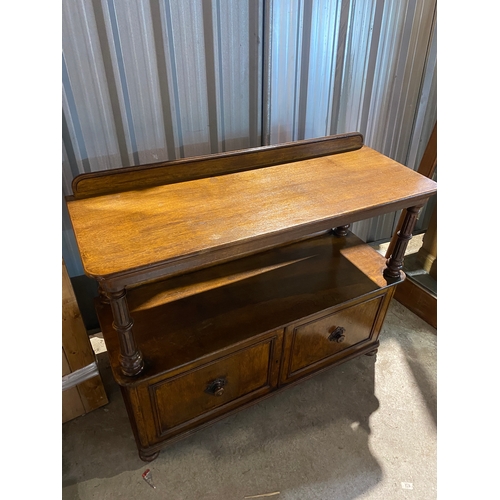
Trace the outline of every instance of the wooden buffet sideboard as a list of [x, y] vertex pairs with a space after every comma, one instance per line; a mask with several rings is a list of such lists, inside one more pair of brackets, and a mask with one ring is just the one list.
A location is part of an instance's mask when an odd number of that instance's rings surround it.
[[[278, 145], [81, 175], [73, 180], [73, 195], [66, 200], [85, 273], [101, 284], [96, 308], [116, 382], [120, 385], [141, 459], [153, 460], [166, 444], [258, 401], [325, 368], [377, 350], [379, 333], [396, 284], [405, 279], [401, 269], [406, 246], [420, 209], [436, 190], [436, 183], [364, 145], [362, 135], [354, 133]], [[405, 208], [408, 212], [390, 259], [386, 260], [347, 229], [352, 222]]]

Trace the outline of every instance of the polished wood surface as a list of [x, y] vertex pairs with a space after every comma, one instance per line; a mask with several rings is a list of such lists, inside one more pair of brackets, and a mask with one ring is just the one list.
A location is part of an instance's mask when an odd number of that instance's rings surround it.
[[[176, 377], [166, 379], [152, 386], [150, 392], [153, 412], [157, 415], [158, 435], [163, 436], [176, 433], [194, 424], [198, 425], [200, 421], [210, 419], [216, 414], [233, 408], [244, 402], [263, 396], [273, 390], [277, 385], [282, 336], [282, 331], [258, 343], [195, 369]], [[211, 386], [216, 385], [217, 390]]]
[[309, 319], [298, 324], [291, 325], [286, 331], [287, 343], [285, 348], [286, 358], [284, 362], [283, 381], [299, 377], [306, 371], [313, 371], [319, 364], [343, 351], [371, 340], [377, 316], [383, 302], [384, 295], [379, 295], [374, 298], [362, 302], [353, 306], [349, 306], [330, 314], [323, 314], [318, 318]]
[[[432, 178], [434, 174], [437, 164], [437, 122], [434, 127], [425, 150], [419, 165], [417, 172], [427, 178]], [[406, 209], [402, 211], [399, 219], [396, 230], [386, 251], [386, 257], [390, 258], [394, 250], [397, 239], [397, 234], [400, 230], [406, 217]]]
[[155, 186], [163, 185], [209, 177], [287, 163], [295, 161], [352, 151], [361, 148], [363, 144], [363, 137], [358, 132], [298, 141], [210, 155], [125, 168], [115, 169], [79, 175], [72, 181], [73, 196], [78, 199], [82, 198], [131, 190], [143, 189]]
[[128, 307], [128, 303], [126, 299], [126, 290], [123, 289], [118, 292], [111, 292], [106, 295], [106, 302], [110, 304], [114, 319], [113, 324], [114, 330], [118, 333], [118, 337], [120, 344], [120, 364], [125, 375], [132, 376], [142, 371], [144, 364], [142, 353], [137, 347], [132, 330], [133, 324], [133, 320], [130, 316]]
[[[437, 327], [437, 298], [425, 288], [410, 277], [398, 286], [395, 295], [395, 299], [397, 300], [428, 323], [435, 328]], [[429, 226], [424, 237], [424, 243], [419, 252], [426, 261], [423, 265], [423, 269], [427, 271], [432, 276], [437, 280], [437, 246], [436, 242], [437, 238], [437, 221], [436, 214], [437, 208], [434, 207], [429, 224]], [[429, 178], [433, 176], [437, 166], [437, 124], [436, 122], [418, 168], [417, 172], [422, 175]], [[391, 240], [386, 252], [386, 257], [389, 258], [393, 254], [396, 244], [399, 232], [407, 215], [407, 210], [403, 210], [399, 220], [396, 232]]]
[[[231, 414], [241, 410], [273, 394], [279, 389], [277, 385], [283, 330], [275, 332], [271, 332], [254, 340], [252, 344], [230, 353], [222, 352], [215, 362], [207, 363], [196, 369], [188, 370], [176, 377], [171, 377], [167, 375], [154, 384], [148, 382], [135, 386], [121, 387], [141, 458], [146, 461], [154, 459], [158, 451], [167, 445]], [[221, 396], [207, 394], [206, 389], [214, 380], [214, 375], [218, 379], [224, 378], [226, 382]], [[190, 390], [187, 394], [183, 389]]]
[[394, 298], [415, 314], [432, 326], [432, 327], [437, 328], [437, 298], [424, 287], [415, 281], [408, 279], [404, 281], [405, 286], [403, 287], [398, 286], [395, 293]]
[[384, 270], [384, 276], [388, 279], [398, 279], [402, 271], [405, 252], [409, 241], [412, 237], [412, 233], [418, 217], [421, 206], [409, 207], [405, 212], [405, 217], [400, 229], [397, 233], [397, 238], [391, 255], [387, 262], [387, 266]]
[[171, 376], [186, 368], [196, 366], [196, 360], [216, 359], [218, 351], [245, 341], [260, 333], [270, 331], [337, 305], [346, 303], [377, 292], [390, 286], [382, 275], [386, 260], [350, 232], [344, 239], [327, 232], [316, 237], [217, 266], [131, 289], [127, 296], [131, 315], [134, 319], [135, 338], [145, 360], [145, 369], [134, 378], [123, 376], [121, 369], [119, 339], [112, 326], [113, 318], [110, 306], [97, 301], [96, 309], [106, 342], [115, 379], [122, 385], [136, 385], [161, 373], [171, 372]]
[[107, 287], [119, 289], [126, 285], [209, 265], [282, 244], [318, 231], [421, 203], [436, 191], [436, 183], [365, 146], [355, 151], [238, 173], [175, 184], [78, 200], [68, 201], [69, 211], [86, 274], [106, 281]]
[[[135, 338], [145, 360], [144, 370], [134, 377], [126, 377], [121, 371], [119, 342], [113, 327], [111, 306], [96, 299], [96, 307], [106, 343], [114, 377], [121, 386], [141, 457], [145, 460], [154, 459], [158, 450], [177, 439], [218, 420], [318, 371], [360, 355], [374, 352], [378, 346], [378, 337], [394, 287], [382, 275], [386, 259], [350, 232], [343, 238], [329, 231], [295, 243], [216, 266], [131, 289], [128, 294], [130, 313], [134, 318]], [[337, 325], [345, 328], [344, 339], [332, 334]]]
[[[400, 260], [419, 208], [436, 190], [436, 183], [363, 145], [358, 133], [230, 153], [81, 176], [73, 181], [74, 195], [66, 199], [85, 273], [99, 281], [100, 298], [96, 299], [96, 309], [108, 351], [113, 375], [121, 388], [141, 459], [151, 461], [166, 444], [244, 408], [323, 369], [378, 350], [378, 337], [395, 285], [405, 279]], [[405, 208], [412, 216], [401, 230], [395, 252], [388, 262], [347, 230], [351, 222]]]

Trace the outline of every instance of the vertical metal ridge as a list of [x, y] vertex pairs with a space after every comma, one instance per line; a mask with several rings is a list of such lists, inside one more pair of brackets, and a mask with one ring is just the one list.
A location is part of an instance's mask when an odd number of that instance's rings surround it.
[[300, 59], [302, 43], [301, 24], [303, 8], [301, 0], [295, 0], [288, 2], [272, 1], [272, 30], [270, 56], [270, 85], [269, 142], [273, 144], [291, 141], [297, 139], [297, 118], [298, 100], [300, 85], [300, 72], [301, 64]]
[[[219, 62], [221, 50], [218, 36], [215, 41], [212, 15], [214, 8], [213, 0], [205, 0], [202, 2], [203, 18], [203, 28], [205, 56], [205, 66], [207, 85], [207, 94], [210, 148], [212, 153], [219, 152], [219, 146], [218, 129], [220, 126], [221, 130], [222, 142], [224, 143], [224, 99], [217, 99], [216, 76], [217, 70], [215, 60], [215, 51], [217, 50], [219, 54]], [[220, 96], [223, 96], [223, 80], [219, 77]], [[220, 11], [220, 7], [218, 4], [216, 15], [219, 19]], [[220, 122], [218, 127], [218, 109], [220, 109]], [[223, 144], [221, 149], [225, 152], [225, 144]], [[220, 26], [220, 20], [217, 25]]]
[[[123, 60], [122, 64], [127, 84], [127, 94], [137, 148], [139, 163], [145, 163], [164, 160], [168, 158], [163, 108], [156, 55], [154, 32], [149, 0], [138, 0], [134, 2], [114, 2], [114, 6], [120, 43], [119, 49]], [[115, 56], [114, 61], [116, 69], [119, 63]]]
[[[217, 32], [217, 36], [212, 32], [213, 46], [213, 52], [217, 54], [217, 65], [214, 59], [214, 76], [217, 72], [218, 81], [214, 81], [214, 88], [217, 96], [213, 103], [214, 108], [212, 112], [209, 107], [209, 119], [210, 127], [214, 127], [218, 134], [216, 151], [227, 151], [227, 146], [226, 139], [227, 133], [225, 115], [226, 102], [225, 95], [225, 85], [223, 72], [224, 58], [222, 43], [223, 31], [221, 17], [221, 4], [220, 0], [217, 0], [217, 6], [215, 10]], [[212, 114], [214, 121], [210, 120]]]
[[150, 0], [150, 6], [154, 40], [155, 42], [155, 53], [158, 72], [160, 93], [164, 126], [165, 138], [167, 148], [168, 160], [176, 159], [175, 144], [173, 129], [174, 129], [171, 105], [166, 61], [165, 42], [163, 35], [162, 22], [162, 15], [159, 3], [159, 0]]
[[416, 6], [416, 0], [408, 0], [406, 7], [401, 38], [398, 45], [397, 56], [396, 74], [394, 80], [393, 93], [392, 98], [393, 104], [390, 111], [389, 117], [390, 123], [394, 124], [393, 127], [387, 127], [387, 136], [388, 146], [391, 156], [398, 161], [402, 161], [405, 159], [400, 157], [396, 154], [398, 137], [400, 133], [402, 118], [401, 108], [402, 104], [404, 89], [403, 85], [410, 47], [410, 43]]
[[327, 135], [330, 129], [332, 105], [332, 88], [335, 77], [335, 64], [338, 47], [338, 38], [340, 30], [340, 22], [342, 11], [340, 2], [331, 2], [327, 0], [321, 0], [312, 3], [308, 72], [307, 104], [305, 130], [305, 138], [317, 137]]
[[300, 54], [300, 80], [298, 92], [297, 127], [295, 140], [299, 140], [304, 139], [306, 135], [306, 121], [308, 98], [308, 91], [310, 70], [309, 65], [311, 45], [311, 36], [312, 18], [313, 4], [310, 0], [303, 3], [302, 20], [302, 28]]
[[260, 21], [262, 14], [262, 0], [256, 1], [248, 0], [248, 14], [249, 24], [248, 29], [249, 45], [248, 43], [249, 77], [248, 127], [250, 147], [262, 146], [262, 137], [263, 131], [261, 119], [262, 105], [261, 98], [263, 89], [262, 72], [261, 68], [263, 59], [262, 54], [264, 43], [264, 36], [263, 27]]
[[[91, 172], [89, 160], [82, 129], [72, 89], [67, 67], [64, 54], [63, 52], [62, 57], [62, 74], [63, 86], [66, 96], [73, 126], [75, 133], [80, 158], [81, 158], [83, 168], [85, 173]], [[65, 139], [70, 142], [69, 130], [67, 126], [68, 135]]]
[[116, 84], [111, 57], [111, 51], [108, 40], [101, 0], [92, 0], [93, 7], [97, 30], [98, 37], [102, 55], [108, 90], [118, 146], [121, 160], [122, 166], [130, 166], [130, 163], [124, 126], [119, 102], [118, 91]]
[[[424, 118], [422, 113], [417, 109], [413, 120], [407, 154], [405, 160], [405, 164], [411, 168], [416, 169], [420, 160], [419, 156], [423, 153], [433, 128], [429, 126], [425, 132], [422, 131]], [[429, 65], [435, 66], [436, 60], [436, 20], [437, 12], [436, 3], [434, 3], [434, 8], [431, 25], [431, 33], [427, 44], [424, 67], [424, 70], [421, 76], [417, 101], [421, 106], [424, 100], [427, 104], [428, 97], [424, 95], [427, 86], [433, 86], [429, 82], [434, 76], [435, 71], [429, 72]], [[412, 147], [415, 139], [419, 146]]]
[[166, 26], [168, 37], [170, 41], [168, 55], [169, 53], [169, 59], [173, 83], [174, 81], [173, 90], [175, 105], [175, 122], [177, 129], [179, 144], [179, 153], [181, 158], [185, 156], [182, 123], [180, 113], [180, 101], [178, 87], [178, 78], [176, 62], [174, 50], [174, 40], [172, 22], [172, 15], [171, 11], [170, 0], [165, 0]]
[[434, 12], [434, 3], [421, 0], [414, 0], [414, 8], [412, 12], [410, 41], [406, 57], [405, 71], [401, 93], [398, 97], [398, 108], [396, 127], [400, 127], [403, 133], [394, 138], [394, 154], [398, 161], [405, 162], [407, 161], [412, 141], [412, 132], [416, 118], [419, 114], [422, 84], [426, 74], [426, 63], [429, 51], [429, 42], [432, 38], [432, 31]]
[[302, 53], [303, 35], [303, 30], [301, 29], [304, 10], [304, 5], [303, 0], [297, 0], [297, 9], [299, 12], [297, 16], [295, 31], [297, 35], [295, 39], [294, 49], [295, 51], [295, 72], [293, 96], [292, 117], [292, 135], [291, 140], [299, 140], [299, 135], [298, 126], [299, 122], [298, 118], [299, 114], [298, 110], [300, 105], [300, 84], [302, 80], [302, 73], [303, 69], [301, 57]]
[[[62, 114], [62, 135], [63, 145], [66, 151], [66, 154], [68, 159], [68, 163], [70, 167], [71, 174], [73, 178], [80, 174], [78, 167], [76, 156], [74, 151], [72, 142], [71, 141], [70, 134], [65, 114], [63, 109]], [[69, 192], [65, 194], [70, 194]]]
[[115, 8], [113, 0], [107, 0], [108, 10], [110, 17], [112, 31], [112, 35], [115, 48], [120, 80], [124, 101], [126, 115], [134, 162], [134, 165], [140, 165], [137, 142], [132, 115], [129, 91], [125, 72], [123, 56], [121, 48], [121, 43], [119, 34]]
[[375, 75], [375, 71], [379, 46], [382, 22], [384, 7], [384, 0], [377, 0], [375, 10], [372, 27], [372, 32], [370, 48], [368, 57], [367, 74], [365, 82], [365, 91], [360, 122], [360, 132], [365, 136], [368, 129], [368, 124], [372, 100], [372, 94]]
[[381, 151], [381, 143], [380, 136], [382, 132], [376, 124], [385, 122], [385, 117], [381, 115], [387, 111], [387, 96], [389, 86], [386, 81], [389, 78], [386, 60], [393, 60], [390, 51], [393, 45], [389, 46], [387, 39], [390, 32], [390, 27], [388, 19], [390, 8], [387, 2], [383, 1], [382, 13], [381, 30], [376, 58], [374, 74], [374, 81], [372, 86], [369, 116], [365, 137], [365, 142], [370, 146]]
[[332, 95], [329, 100], [331, 103], [330, 134], [334, 135], [339, 133], [338, 126], [341, 102], [345, 63], [347, 44], [346, 45], [348, 30], [349, 20], [351, 8], [351, 0], [342, 0], [340, 15], [339, 28], [337, 38], [337, 48], [334, 69], [334, 75], [332, 89]]
[[263, 66], [262, 89], [262, 115], [261, 138], [262, 146], [271, 145], [271, 114], [272, 82], [271, 78], [272, 52], [273, 12], [273, 0], [263, 0], [264, 4], [263, 15], [263, 33], [262, 54]]

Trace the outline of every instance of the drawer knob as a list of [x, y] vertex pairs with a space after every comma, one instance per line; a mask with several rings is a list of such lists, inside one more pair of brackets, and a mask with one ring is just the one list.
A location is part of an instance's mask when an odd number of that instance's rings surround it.
[[218, 378], [209, 383], [205, 391], [207, 393], [214, 396], [222, 396], [224, 393], [224, 388], [227, 383], [226, 379], [222, 378]]
[[340, 343], [344, 341], [345, 337], [344, 332], [345, 332], [345, 328], [338, 326], [333, 329], [330, 334], [328, 338], [329, 341]]

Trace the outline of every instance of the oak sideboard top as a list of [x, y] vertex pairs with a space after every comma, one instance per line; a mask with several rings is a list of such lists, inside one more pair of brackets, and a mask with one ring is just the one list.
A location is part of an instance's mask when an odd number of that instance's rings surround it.
[[113, 286], [120, 287], [225, 261], [305, 237], [313, 233], [400, 209], [423, 204], [437, 189], [436, 183], [366, 146], [357, 150], [235, 173], [79, 199], [68, 197], [67, 204], [85, 273], [100, 280], [114, 282]]

